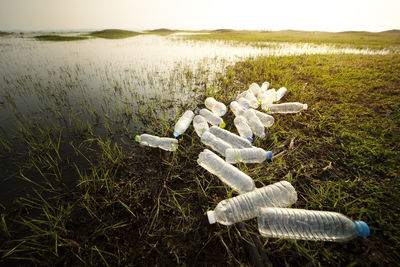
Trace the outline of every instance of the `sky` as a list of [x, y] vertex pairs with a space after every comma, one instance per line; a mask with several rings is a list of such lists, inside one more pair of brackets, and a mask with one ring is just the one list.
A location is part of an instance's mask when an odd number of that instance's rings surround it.
[[11, 31], [83, 30], [106, 29], [114, 28], [136, 30], [145, 30], [163, 28], [189, 30], [216, 29], [283, 30], [332, 31], [330, 32], [359, 30], [375, 32], [396, 29], [400, 29], [400, 0], [272, 0], [196, 0], [62, 0], [0, 0], [0, 30]]

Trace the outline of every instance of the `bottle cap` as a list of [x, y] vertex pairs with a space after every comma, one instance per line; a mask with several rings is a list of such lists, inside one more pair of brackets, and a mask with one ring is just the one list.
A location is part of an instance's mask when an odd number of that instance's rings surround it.
[[245, 108], [248, 109], [250, 108], [250, 104], [247, 102], [245, 102], [244, 105]]
[[226, 110], [222, 109], [220, 111], [221, 116], [224, 116], [226, 114]]
[[220, 129], [221, 128], [225, 128], [226, 125], [225, 122], [223, 122], [219, 124]]
[[140, 141], [140, 136], [138, 135], [136, 135], [134, 139], [137, 143], [138, 142]]
[[179, 132], [175, 131], [174, 130], [173, 135], [176, 139], [180, 134]]
[[357, 220], [353, 221], [354, 225], [354, 229], [357, 235], [361, 237], [365, 237], [369, 236], [370, 232], [370, 230], [367, 224], [363, 221], [355, 221]]
[[251, 143], [255, 140], [253, 138], [249, 137], [247, 137], [247, 141], [248, 139]]
[[271, 151], [267, 151], [267, 153], [266, 160], [270, 160], [272, 157], [272, 152]]
[[306, 110], [308, 109], [308, 105], [307, 104], [303, 104], [303, 109]]
[[208, 219], [210, 224], [212, 224], [216, 223], [215, 214], [215, 212], [213, 211], [208, 211], [207, 214]]

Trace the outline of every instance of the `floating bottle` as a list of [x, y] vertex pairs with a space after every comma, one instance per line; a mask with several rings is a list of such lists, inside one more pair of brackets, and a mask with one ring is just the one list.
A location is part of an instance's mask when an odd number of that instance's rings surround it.
[[174, 151], [177, 149], [178, 145], [178, 141], [174, 138], [160, 137], [148, 134], [142, 134], [140, 135], [136, 135], [135, 137], [135, 141], [138, 142], [142, 145], [148, 146], [151, 147], [157, 147], [167, 151]]
[[193, 119], [193, 126], [198, 136], [201, 137], [205, 132], [209, 130], [209, 126], [206, 119], [202, 116], [200, 115], [196, 115]]
[[225, 161], [231, 164], [235, 164], [239, 162], [250, 163], [261, 163], [272, 158], [272, 152], [270, 151], [265, 151], [264, 149], [256, 147], [251, 147], [253, 148], [242, 148], [240, 149], [230, 148], [225, 151]]
[[274, 123], [274, 117], [271, 116], [271, 115], [261, 112], [257, 110], [253, 110], [253, 111], [260, 120], [264, 127], [271, 127]]
[[220, 138], [216, 137], [215, 135], [208, 131], [207, 131], [202, 135], [201, 140], [201, 142], [208, 146], [210, 146], [213, 150], [217, 152], [223, 156], [225, 156], [225, 153], [226, 149], [231, 148], [233, 147], [231, 145]]
[[192, 121], [194, 114], [191, 110], [187, 110], [178, 120], [175, 125], [174, 131], [173, 134], [174, 137], [177, 137], [183, 134], [187, 129]]
[[281, 88], [277, 90], [276, 95], [276, 100], [274, 101], [278, 101], [286, 94], [287, 90], [285, 87], [281, 87]]
[[290, 102], [292, 103], [273, 104], [263, 105], [262, 108], [268, 113], [297, 113], [303, 110], [307, 110], [308, 106], [307, 104], [304, 104], [296, 102]]
[[212, 112], [209, 110], [205, 108], [204, 108], [199, 111], [199, 114], [205, 118], [211, 125], [220, 126], [218, 127], [224, 128], [225, 126], [225, 124], [222, 118], [218, 116], [217, 116]]
[[243, 114], [247, 121], [247, 123], [250, 127], [254, 135], [259, 136], [257, 137], [263, 138], [265, 135], [265, 130], [264, 126], [260, 120], [255, 113], [253, 109], [247, 109]]
[[224, 129], [214, 126], [212, 126], [209, 131], [217, 137], [223, 140], [229, 144], [234, 148], [249, 148], [253, 147], [251, 143], [248, 139], [244, 138]]
[[272, 103], [276, 101], [276, 93], [275, 89], [269, 89], [261, 96], [261, 100], [260, 101], [263, 109], [263, 106], [265, 106], [269, 104], [274, 104]]
[[268, 186], [262, 187], [235, 197], [223, 200], [217, 205], [213, 211], [208, 211], [207, 214], [210, 225], [211, 224], [218, 222], [224, 225], [229, 225], [257, 217], [259, 213], [259, 209], [263, 207], [286, 207], [293, 204], [297, 201], [297, 193], [291, 184], [285, 180]]
[[260, 97], [262, 92], [260, 86], [256, 83], [252, 83], [249, 87], [249, 89], [254, 95], [257, 99]]
[[240, 136], [245, 138], [251, 142], [253, 142], [253, 137], [252, 139], [253, 133], [250, 127], [247, 123], [247, 122], [246, 118], [240, 115], [234, 118], [234, 124]]
[[220, 180], [239, 193], [244, 193], [252, 191], [255, 189], [255, 185], [253, 179], [246, 174], [242, 172], [234, 166], [227, 163], [221, 158], [211, 151], [207, 149], [200, 153], [197, 162], [201, 166], [211, 173], [217, 176]]
[[262, 208], [259, 213], [258, 222], [259, 232], [266, 237], [279, 238], [285, 238], [305, 240], [317, 240], [341, 242], [348, 241], [357, 237], [365, 237], [369, 235], [370, 231], [368, 225], [362, 221], [353, 221], [344, 215], [336, 212], [319, 211], [299, 209], [271, 208]]
[[246, 109], [250, 108], [250, 103], [247, 99], [243, 97], [238, 97], [240, 98], [237, 98], [236, 102], [240, 105]]
[[225, 105], [223, 103], [219, 102], [212, 97], [208, 97], [207, 99], [206, 97], [205, 104], [206, 108], [207, 108], [213, 112], [218, 116], [220, 117], [226, 114], [227, 109]]
[[235, 116], [239, 116], [243, 114], [245, 112], [245, 108], [236, 101], [232, 101], [230, 104], [230, 108], [232, 112], [233, 112]]

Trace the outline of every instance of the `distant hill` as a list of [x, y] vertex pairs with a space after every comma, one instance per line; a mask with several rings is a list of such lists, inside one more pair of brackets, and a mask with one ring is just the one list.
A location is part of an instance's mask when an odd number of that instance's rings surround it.
[[140, 34], [142, 33], [137, 32], [124, 30], [114, 29], [105, 29], [107, 30], [96, 31], [89, 33], [90, 36], [95, 37], [109, 39], [121, 39], [135, 36]]

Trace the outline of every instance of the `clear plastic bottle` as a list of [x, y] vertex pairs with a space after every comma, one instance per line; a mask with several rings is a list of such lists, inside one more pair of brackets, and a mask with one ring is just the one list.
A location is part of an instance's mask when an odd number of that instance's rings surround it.
[[261, 96], [261, 87], [256, 83], [252, 83], [249, 87], [249, 89], [254, 95], [257, 99]]
[[193, 119], [193, 126], [198, 136], [201, 137], [205, 132], [209, 130], [209, 126], [206, 119], [202, 116], [200, 115], [196, 115]]
[[253, 147], [250, 141], [245, 138], [244, 138], [224, 129], [214, 126], [212, 126], [209, 131], [217, 137], [223, 140], [229, 144], [234, 148], [249, 148]]
[[272, 158], [272, 152], [270, 151], [265, 151], [264, 149], [256, 147], [251, 147], [253, 148], [242, 148], [240, 149], [230, 148], [225, 151], [225, 161], [231, 164], [235, 164], [239, 162], [250, 163], [261, 163]]
[[243, 193], [252, 191], [256, 188], [254, 182], [252, 178], [235, 167], [227, 163], [221, 158], [211, 151], [207, 149], [200, 153], [197, 162], [201, 166], [211, 173], [218, 176], [220, 180], [239, 193]]
[[240, 115], [234, 118], [234, 124], [240, 136], [245, 138], [251, 142], [253, 142], [253, 137], [252, 139], [253, 133], [250, 127], [247, 123], [247, 121], [245, 117]]
[[275, 89], [268, 89], [261, 97], [261, 102], [262, 108], [266, 105], [271, 104], [276, 101], [276, 93]]
[[199, 114], [205, 118], [211, 125], [220, 126], [218, 127], [224, 128], [225, 126], [225, 124], [222, 118], [218, 116], [217, 116], [212, 112], [209, 110], [205, 108], [204, 108], [199, 111]]
[[264, 92], [266, 92], [268, 90], [270, 83], [268, 82], [264, 82], [261, 87], [261, 91]]
[[260, 120], [264, 127], [271, 127], [274, 123], [274, 117], [271, 116], [271, 115], [261, 112], [257, 110], [253, 110], [254, 112]]
[[285, 238], [307, 240], [317, 240], [341, 242], [353, 239], [359, 236], [364, 237], [368, 236], [370, 232], [368, 225], [362, 221], [353, 221], [342, 214], [334, 212], [318, 211], [299, 209], [271, 208], [262, 208], [259, 213], [258, 222], [259, 232], [265, 236], [275, 238]]
[[236, 101], [238, 101], [240, 103], [238, 100], [242, 97], [243, 97], [249, 102], [250, 106], [250, 107], [257, 108], [258, 108], [258, 101], [256, 97], [251, 90], [246, 90], [237, 96]]
[[274, 113], [297, 113], [308, 108], [308, 106], [309, 105], [296, 102], [290, 102], [292, 103], [273, 104], [269, 104], [262, 107], [266, 112], [271, 114]]
[[250, 103], [247, 99], [243, 97], [238, 97], [240, 98], [237, 98], [236, 102], [240, 105], [246, 109], [250, 108]]
[[226, 149], [231, 148], [233, 147], [231, 145], [220, 138], [216, 137], [215, 135], [208, 131], [207, 131], [202, 135], [201, 140], [201, 142], [208, 146], [210, 146], [213, 150], [217, 152], [223, 156], [225, 156], [225, 153]]
[[228, 199], [223, 200], [219, 202], [215, 209], [207, 212], [208, 219], [210, 224], [218, 222], [224, 225], [229, 225], [257, 217], [259, 213], [259, 209], [263, 207], [286, 207], [293, 204], [297, 201], [297, 193], [291, 184], [285, 180], [271, 185], [256, 189], [250, 192]]
[[174, 139], [175, 138], [160, 137], [148, 134], [143, 134], [139, 135], [135, 135], [135, 141], [138, 142], [142, 145], [148, 146], [151, 147], [157, 147], [167, 151], [174, 151], [177, 149], [178, 145], [178, 140]]
[[187, 110], [178, 120], [175, 125], [174, 131], [173, 134], [174, 137], [177, 137], [183, 134], [187, 129], [193, 120], [194, 114], [191, 110]]
[[255, 113], [253, 109], [247, 109], [243, 115], [247, 121], [247, 123], [250, 127], [254, 135], [255, 135], [261, 138], [265, 137], [265, 130], [264, 126], [260, 120]]
[[281, 88], [277, 90], [276, 95], [276, 100], [274, 101], [278, 101], [286, 94], [287, 90], [285, 87], [281, 87]]
[[245, 108], [236, 101], [232, 101], [230, 104], [230, 108], [232, 112], [233, 112], [235, 116], [239, 116], [243, 114], [245, 112]]
[[220, 102], [219, 102], [212, 97], [208, 97], [207, 99], [206, 97], [205, 104], [206, 108], [207, 108], [213, 112], [220, 117], [226, 114], [227, 110], [226, 105]]

